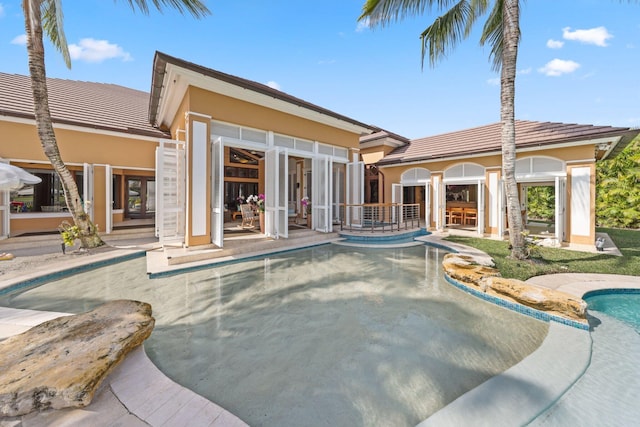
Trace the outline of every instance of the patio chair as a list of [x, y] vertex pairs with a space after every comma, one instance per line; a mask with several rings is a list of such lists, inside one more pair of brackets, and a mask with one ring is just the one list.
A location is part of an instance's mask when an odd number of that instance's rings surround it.
[[240, 205], [242, 217], [242, 221], [241, 228], [255, 228], [254, 221], [259, 220], [259, 216], [250, 204], [242, 204]]
[[448, 224], [457, 225], [463, 225], [464, 219], [464, 212], [462, 208], [452, 208], [450, 212], [450, 223]]

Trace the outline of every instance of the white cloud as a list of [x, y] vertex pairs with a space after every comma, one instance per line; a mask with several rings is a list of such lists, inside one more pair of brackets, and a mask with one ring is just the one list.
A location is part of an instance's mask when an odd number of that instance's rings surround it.
[[523, 75], [530, 74], [532, 72], [532, 68], [530, 67], [528, 68], [519, 70], [518, 72], [517, 70], [517, 74]]
[[4, 17], [5, 13], [4, 7], [2, 3], [0, 3], [0, 18], [3, 17]]
[[549, 39], [546, 44], [547, 47], [551, 49], [559, 49], [563, 47], [564, 43], [564, 42], [551, 39]]
[[538, 71], [548, 76], [559, 76], [565, 74], [572, 73], [580, 67], [580, 64], [574, 61], [569, 60], [553, 59], [547, 63], [544, 67], [538, 69]]
[[20, 45], [26, 45], [27, 41], [26, 33], [21, 35], [17, 36], [10, 42], [11, 44]]
[[97, 40], [90, 38], [85, 38], [80, 40], [79, 44], [69, 44], [69, 52], [72, 60], [80, 60], [95, 63], [100, 63], [107, 59], [120, 58], [124, 61], [128, 61], [132, 60], [131, 55], [116, 44], [112, 44], [105, 40]]
[[277, 90], [281, 90], [281, 87], [277, 82], [273, 81], [268, 81], [266, 84], [267, 86]]
[[336, 60], [334, 59], [329, 59], [325, 60], [319, 60], [318, 63], [320, 65], [328, 65], [336, 63]]
[[605, 27], [601, 26], [592, 29], [571, 31], [570, 27], [563, 28], [563, 38], [567, 40], [572, 40], [587, 44], [592, 44], [603, 47], [607, 47], [607, 40], [614, 37], [607, 30]]

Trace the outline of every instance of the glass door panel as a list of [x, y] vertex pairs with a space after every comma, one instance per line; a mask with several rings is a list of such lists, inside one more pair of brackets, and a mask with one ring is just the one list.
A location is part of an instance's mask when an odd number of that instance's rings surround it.
[[128, 208], [129, 214], [141, 214], [142, 210], [142, 196], [141, 192], [142, 186], [142, 179], [127, 179], [128, 201]]

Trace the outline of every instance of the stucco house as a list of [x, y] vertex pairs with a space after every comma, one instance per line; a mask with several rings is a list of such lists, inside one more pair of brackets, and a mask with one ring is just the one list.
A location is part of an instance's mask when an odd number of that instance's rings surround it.
[[[136, 218], [154, 219], [160, 242], [193, 246], [213, 243], [223, 247], [224, 223], [240, 201], [250, 195], [265, 193], [266, 236], [287, 237], [291, 218], [308, 215], [301, 211], [301, 199], [306, 196], [312, 200], [312, 228], [322, 232], [331, 232], [340, 203], [362, 203], [362, 163], [359, 157], [359, 138], [378, 129], [261, 84], [197, 65], [158, 52], [154, 58], [151, 94], [113, 85], [53, 79], [48, 79], [52, 117], [62, 157], [75, 176], [87, 207], [102, 232], [110, 233], [114, 226]], [[0, 202], [1, 235], [6, 236], [24, 233], [55, 230], [62, 220], [69, 219], [60, 185], [41, 149], [35, 128], [29, 80], [27, 76], [0, 74], [0, 158], [42, 177], [43, 183], [19, 192], [3, 192]]]
[[[213, 244], [224, 246], [224, 223], [232, 219], [239, 203], [251, 195], [265, 193], [265, 235], [277, 238], [287, 238], [291, 220], [310, 215], [313, 230], [330, 233], [338, 222], [349, 220], [341, 206], [371, 203], [418, 203], [425, 227], [439, 230], [454, 227], [474, 229], [480, 235], [502, 237], [507, 229], [504, 196], [501, 183], [500, 124], [491, 125], [414, 140], [360, 122], [256, 82], [237, 77], [157, 52], [154, 59], [150, 94], [117, 85], [54, 79], [48, 79], [51, 111], [62, 157], [74, 174], [89, 213], [103, 234], [138, 219], [153, 223], [161, 243], [193, 246]], [[517, 121], [517, 173], [523, 197], [523, 212], [526, 216], [527, 187], [543, 185], [555, 188], [556, 212], [552, 235], [558, 242], [593, 243], [595, 231], [595, 161], [615, 155], [640, 131], [627, 128]], [[43, 178], [43, 183], [16, 192], [0, 191], [0, 237], [55, 230], [63, 219], [70, 220], [59, 182], [43, 152], [35, 129], [29, 77], [0, 73], [0, 161], [9, 162]], [[310, 213], [302, 209], [303, 196], [312, 200]]]
[[[430, 229], [443, 230], [451, 227], [472, 229], [482, 236], [503, 237], [508, 227], [506, 220], [506, 202], [502, 184], [501, 131], [500, 122], [488, 125], [409, 141], [383, 131], [360, 138], [363, 160], [371, 159], [378, 173], [377, 177], [387, 202], [402, 203], [421, 203], [425, 222]], [[516, 177], [520, 191], [521, 210], [526, 223], [528, 187], [549, 186], [553, 188], [555, 203], [555, 213], [553, 222], [547, 225], [547, 237], [558, 243], [593, 244], [595, 237], [595, 162], [614, 156], [638, 135], [640, 131], [628, 128], [516, 120]], [[374, 173], [368, 180], [377, 181]]]
[[[48, 79], [50, 106], [59, 147], [63, 159], [75, 178], [81, 194], [90, 214], [102, 233], [110, 233], [114, 224], [122, 223], [129, 219], [153, 218], [155, 214], [155, 151], [160, 139], [167, 138], [169, 134], [152, 127], [148, 120], [148, 93], [116, 85], [56, 79]], [[0, 236], [13, 236], [25, 233], [56, 230], [61, 221], [70, 220], [60, 182], [43, 151], [36, 131], [30, 80], [28, 76], [0, 73], [0, 161], [7, 161], [42, 178], [41, 184], [12, 193], [0, 192]]]

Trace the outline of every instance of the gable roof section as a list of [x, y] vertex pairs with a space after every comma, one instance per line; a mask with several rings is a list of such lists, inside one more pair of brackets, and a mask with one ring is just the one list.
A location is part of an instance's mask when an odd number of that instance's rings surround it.
[[[119, 85], [48, 78], [47, 81], [50, 110], [54, 124], [63, 124], [143, 136], [164, 138], [168, 135], [152, 127], [147, 120], [149, 93], [124, 87]], [[0, 73], [0, 117], [5, 116], [34, 120], [34, 109], [30, 78], [22, 75]]]
[[[501, 154], [501, 122], [488, 125], [434, 136], [411, 140], [409, 144], [395, 149], [378, 163], [387, 164], [433, 160], [478, 155]], [[616, 127], [516, 120], [516, 149], [549, 148], [560, 145], [572, 145], [609, 143], [609, 147], [605, 157], [613, 156], [623, 149], [640, 131], [627, 128]]]
[[159, 128], [167, 128], [175, 113], [184, 93], [190, 85], [307, 119], [360, 134], [369, 134], [376, 128], [287, 94], [266, 85], [198, 65], [157, 51], [154, 60], [151, 93], [149, 108], [149, 122]]

